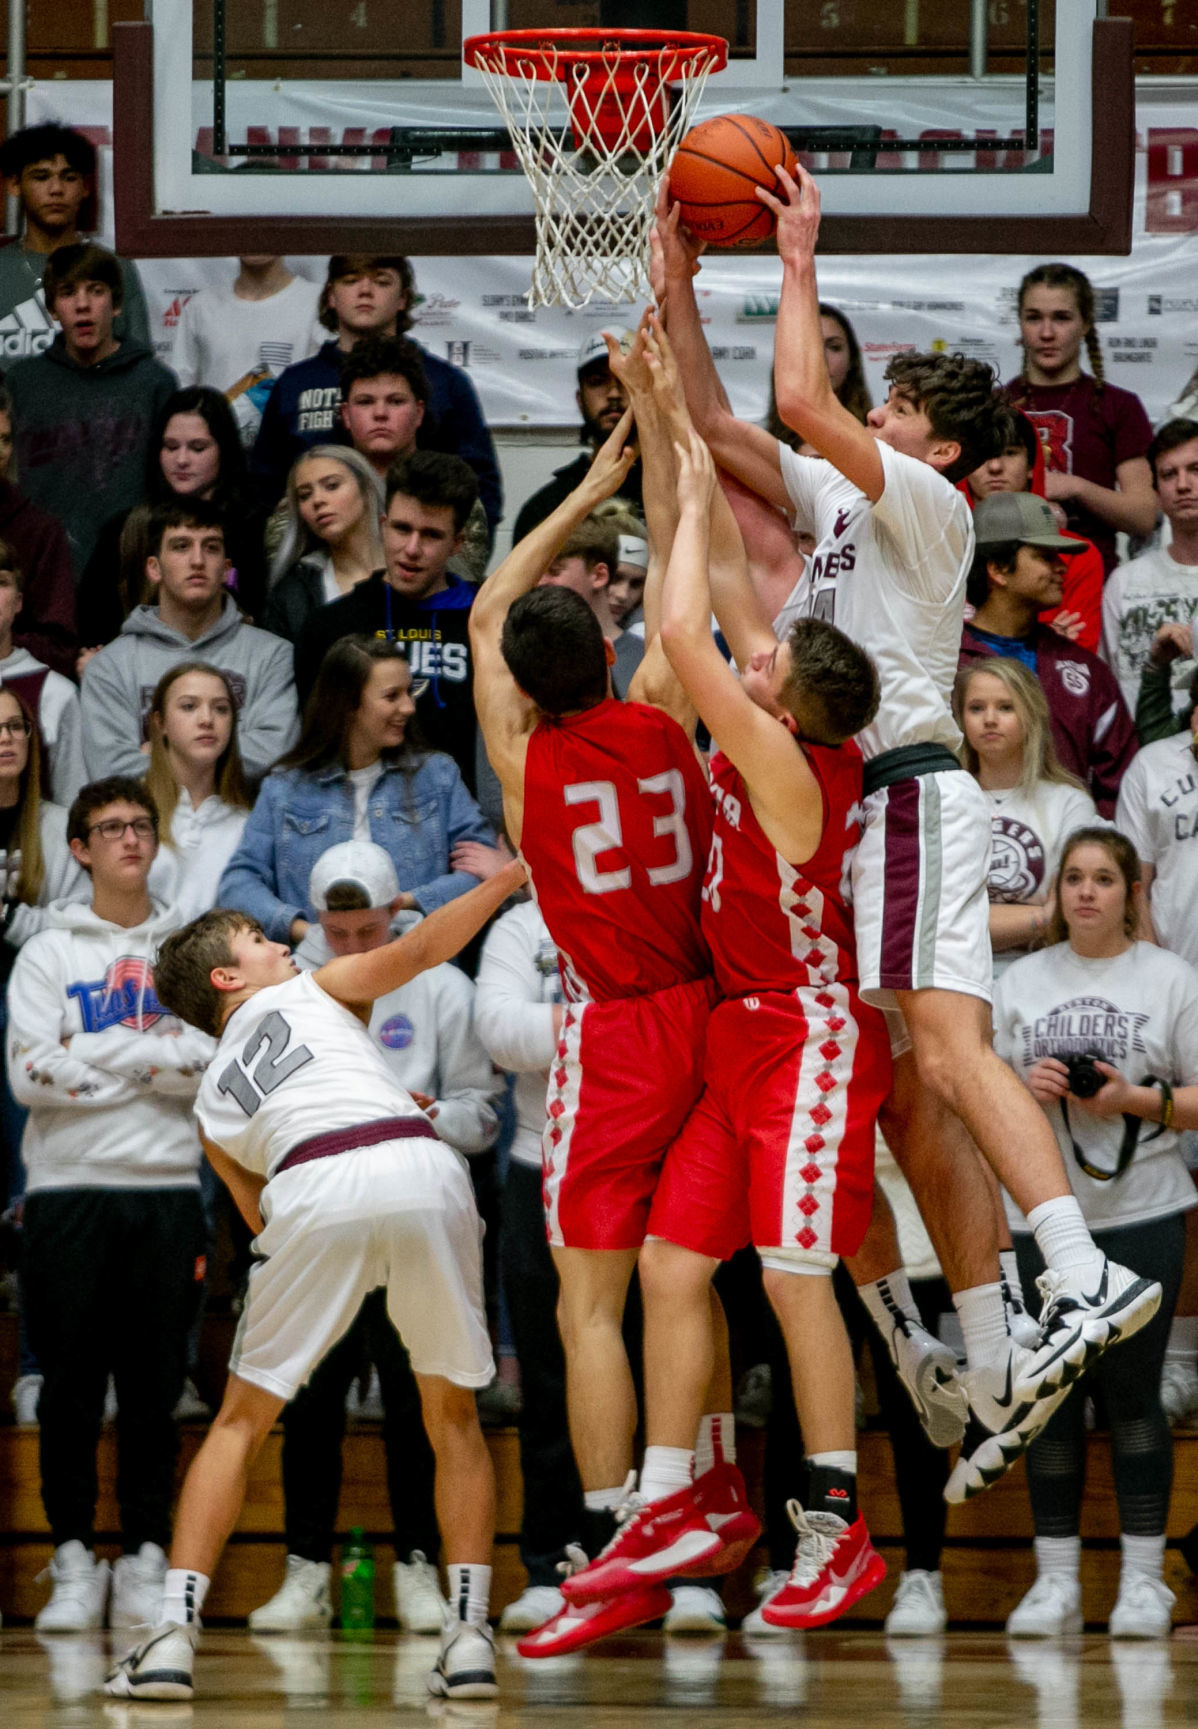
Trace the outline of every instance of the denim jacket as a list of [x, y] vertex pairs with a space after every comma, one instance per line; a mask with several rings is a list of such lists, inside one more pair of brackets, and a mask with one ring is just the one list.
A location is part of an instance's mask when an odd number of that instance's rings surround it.
[[[272, 772], [264, 782], [237, 849], [220, 879], [219, 904], [241, 910], [259, 920], [270, 940], [288, 941], [293, 920], [317, 918], [309, 899], [309, 878], [315, 862], [330, 846], [353, 839], [353, 788], [339, 763], [315, 773], [295, 770]], [[475, 885], [475, 877], [449, 869], [449, 851], [460, 840], [476, 840], [493, 845], [494, 838], [452, 759], [443, 753], [429, 753], [410, 774], [388, 763], [371, 791], [368, 804], [371, 838], [394, 859], [401, 890], [412, 895], [426, 914]]]

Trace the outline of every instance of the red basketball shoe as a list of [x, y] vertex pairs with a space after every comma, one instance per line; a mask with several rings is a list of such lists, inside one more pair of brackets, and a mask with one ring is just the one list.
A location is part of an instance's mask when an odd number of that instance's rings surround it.
[[882, 1581], [886, 1572], [885, 1563], [871, 1545], [863, 1517], [859, 1516], [851, 1526], [834, 1514], [822, 1512], [805, 1513], [796, 1501], [787, 1506], [799, 1536], [795, 1560], [788, 1583], [761, 1608], [762, 1617], [769, 1625], [793, 1628], [817, 1627], [833, 1621]]
[[627, 1512], [616, 1535], [587, 1567], [563, 1580], [562, 1591], [568, 1603], [579, 1604], [656, 1584], [670, 1577], [688, 1574], [717, 1558], [725, 1547], [721, 1535], [709, 1524], [693, 1483], [669, 1496], [645, 1505], [638, 1497], [624, 1505]]
[[760, 1535], [760, 1523], [749, 1507], [743, 1477], [735, 1465], [720, 1461], [692, 1484], [659, 1501], [633, 1508], [616, 1535], [592, 1564], [564, 1581], [561, 1589], [569, 1602], [580, 1603], [676, 1577], [708, 1577], [730, 1573], [741, 1563]]
[[562, 1655], [582, 1649], [609, 1635], [628, 1630], [665, 1616], [673, 1605], [670, 1592], [662, 1586], [637, 1586], [616, 1595], [579, 1604], [567, 1601], [563, 1609], [543, 1625], [517, 1641], [516, 1650], [522, 1657], [534, 1659]]
[[743, 1476], [736, 1465], [720, 1460], [694, 1482], [695, 1500], [710, 1527], [720, 1536], [722, 1549], [708, 1562], [700, 1562], [685, 1570], [687, 1576], [725, 1575], [736, 1570], [752, 1550], [761, 1534], [761, 1524], [749, 1505]]

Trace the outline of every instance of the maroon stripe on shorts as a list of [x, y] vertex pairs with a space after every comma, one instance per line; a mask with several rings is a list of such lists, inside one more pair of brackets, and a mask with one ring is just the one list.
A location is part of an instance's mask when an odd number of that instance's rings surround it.
[[429, 1121], [423, 1117], [411, 1118], [404, 1117], [379, 1120], [310, 1138], [296, 1145], [285, 1157], [275, 1172], [275, 1176], [293, 1167], [392, 1140], [406, 1138], [439, 1138]]
[[889, 989], [913, 989], [914, 957], [920, 888], [920, 779], [912, 778], [888, 787], [885, 818], [884, 888], [880, 962], [880, 985]]

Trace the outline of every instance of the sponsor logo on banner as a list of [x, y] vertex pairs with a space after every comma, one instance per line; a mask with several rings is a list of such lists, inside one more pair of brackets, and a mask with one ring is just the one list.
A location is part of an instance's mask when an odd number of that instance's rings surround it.
[[1117, 287], [1096, 287], [1094, 291], [1095, 301], [1095, 322], [1100, 323], [1117, 322], [1119, 317], [1120, 291]]
[[452, 339], [446, 342], [446, 356], [451, 365], [462, 368], [468, 368], [470, 363], [470, 351], [472, 345], [470, 339]]
[[412, 310], [413, 322], [424, 329], [454, 323], [454, 316], [459, 310], [461, 301], [434, 291], [427, 295], [418, 295]]
[[736, 314], [737, 323], [776, 322], [779, 302], [779, 296], [775, 294], [751, 294], [744, 297]]

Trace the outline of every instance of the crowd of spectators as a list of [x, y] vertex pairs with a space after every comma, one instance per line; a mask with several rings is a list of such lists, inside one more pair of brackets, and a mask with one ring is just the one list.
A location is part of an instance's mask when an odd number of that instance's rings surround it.
[[[0, 1102], [9, 1216], [21, 1226], [19, 1419], [41, 1422], [42, 1492], [56, 1547], [43, 1630], [141, 1624], [166, 1562], [176, 1406], [195, 1367], [194, 1328], [218, 1211], [189, 1108], [212, 1043], [166, 1014], [153, 993], [153, 951], [160, 936], [216, 903], [244, 909], [306, 966], [379, 942], [493, 872], [506, 856], [498, 791], [477, 736], [467, 618], [505, 508], [494, 444], [469, 379], [412, 338], [413, 266], [404, 256], [334, 256], [319, 292], [271, 256], [243, 256], [230, 283], [195, 295], [180, 318], [171, 368], [154, 359], [136, 268], [86, 237], [96, 164], [88, 141], [66, 128], [41, 125], [7, 139], [0, 165], [24, 212], [22, 239], [0, 252], [0, 311], [28, 305], [29, 351], [8, 365], [0, 391], [0, 923], [8, 1060]], [[1127, 837], [1139, 935], [1198, 966], [1198, 682], [1193, 651], [1198, 562], [1198, 401], [1154, 430], [1136, 396], [1105, 382], [1090, 283], [1070, 264], [1033, 269], [1019, 289], [1023, 368], [1005, 387], [1020, 412], [1017, 440], [959, 484], [974, 511], [976, 545], [955, 701], [964, 760], [992, 805], [991, 933], [998, 974], [1052, 937], [1053, 888], [1070, 834], [1105, 818]], [[561, 1014], [555, 953], [534, 904], [508, 910], [464, 966], [438, 969], [376, 1005], [371, 1029], [397, 1073], [471, 1165], [497, 1242], [490, 1295], [504, 1373], [495, 1408], [512, 1409], [519, 1362], [528, 1592], [507, 1624], [532, 1626], [552, 1613], [557, 1561], [579, 1532], [581, 1493], [569, 1450], [553, 1268], [540, 1224], [539, 1117]], [[370, 1303], [288, 1413], [284, 1454], [288, 1564], [279, 1592], [251, 1620], [261, 1630], [325, 1625], [346, 1397], [373, 1360], [382, 1397], [396, 1535], [395, 1601], [401, 1624], [420, 1628], [438, 1613], [431, 1470], [406, 1357], [381, 1308]], [[645, 652], [640, 597], [651, 555], [635, 465], [620, 494], [561, 547], [542, 579], [581, 594], [609, 641], [618, 696]], [[513, 512], [520, 539], [574, 489], [627, 405], [602, 337], [590, 337], [577, 358], [581, 451]], [[729, 486], [756, 580], [779, 614], [802, 573], [802, 552], [782, 519]], [[1169, 1418], [1198, 1421], [1198, 1241], [1192, 1229], [1163, 1382]], [[120, 1430], [122, 1556], [111, 1570], [94, 1556], [95, 1448], [112, 1381]], [[860, 419], [870, 404], [852, 326], [822, 307], [830, 377]], [[1032, 1463], [1038, 1534], [1073, 1539], [1048, 1506]], [[1178, 1052], [1188, 1085], [1198, 1081], [1197, 1048]], [[1077, 1480], [1077, 1425], [1060, 1444]], [[998, 1029], [1015, 1061], [1015, 1008]], [[751, 1338], [739, 1353], [757, 1366], [770, 1352]], [[1173, 1195], [1180, 1232], [1193, 1195]], [[1117, 1434], [1119, 1386], [1104, 1389]]]

